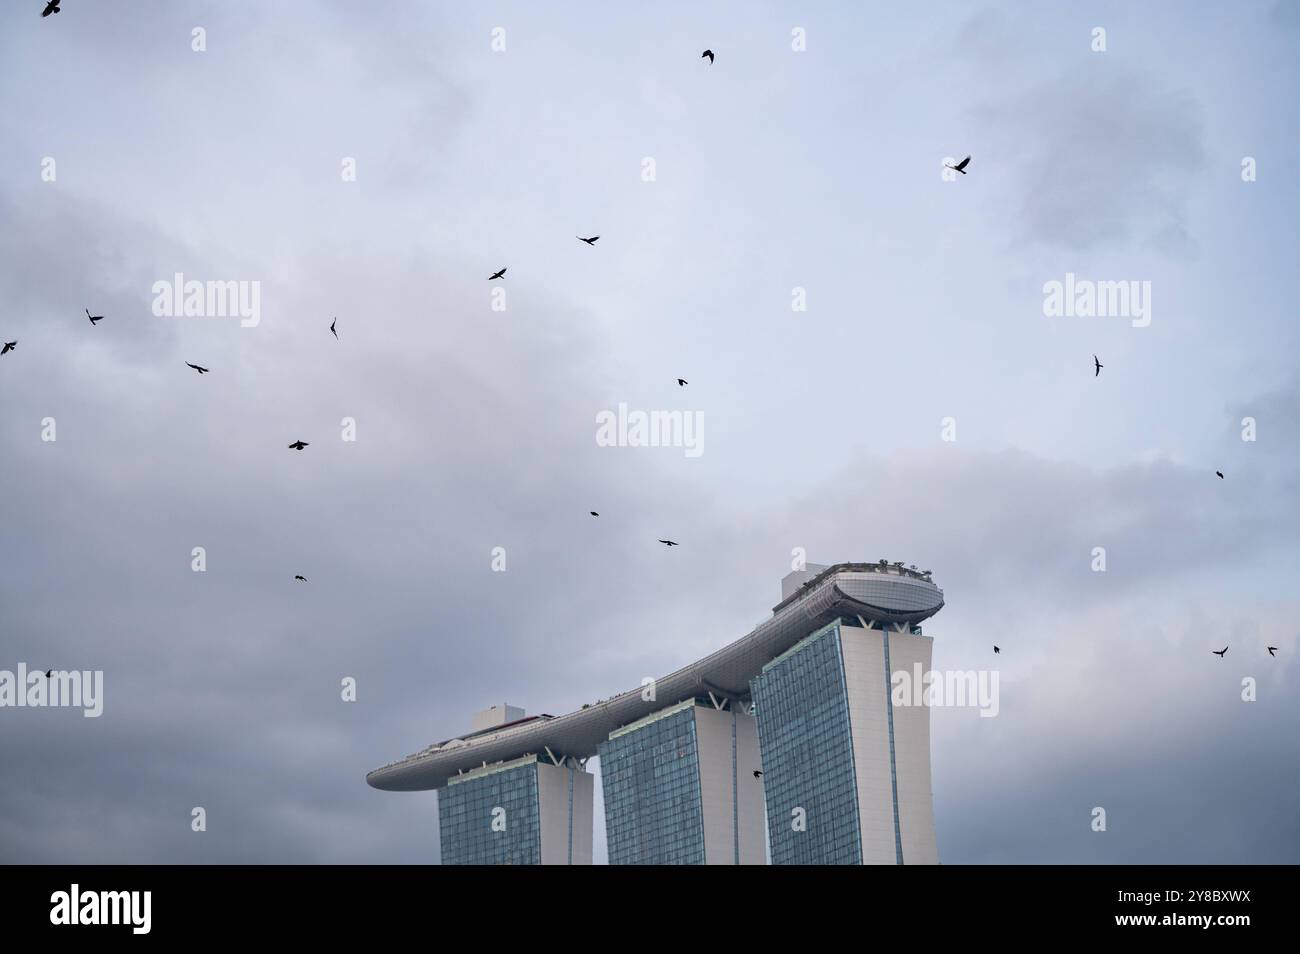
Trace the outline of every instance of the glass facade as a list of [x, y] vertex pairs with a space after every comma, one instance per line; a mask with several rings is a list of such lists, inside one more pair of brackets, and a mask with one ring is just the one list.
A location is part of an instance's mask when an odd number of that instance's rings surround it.
[[[896, 864], [900, 865], [904, 863], [902, 851], [898, 796], [897, 769], [892, 695], [886, 691], [887, 730], [888, 734], [890, 772]], [[884, 658], [884, 677], [886, 686], [890, 686], [892, 670], [890, 659], [889, 638], [889, 630], [883, 630], [882, 635]]]
[[614, 732], [598, 749], [604, 798], [609, 864], [704, 864], [705, 848], [694, 701], [690, 701]]
[[453, 779], [439, 794], [439, 822], [443, 864], [541, 864], [541, 848], [537, 764], [535, 759], [522, 764], [469, 773], [466, 777]]
[[[772, 864], [861, 864], [862, 855], [854, 760], [839, 622], [834, 622], [813, 633], [787, 652], [768, 663], [750, 685], [755, 706], [762, 758], [771, 860]], [[801, 808], [804, 830], [797, 830]]]

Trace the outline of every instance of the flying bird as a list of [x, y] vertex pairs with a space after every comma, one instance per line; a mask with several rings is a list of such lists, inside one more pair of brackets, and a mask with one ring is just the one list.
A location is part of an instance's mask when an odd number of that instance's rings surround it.
[[329, 327], [329, 329], [336, 339], [338, 339], [336, 328], [336, 323], [337, 319], [335, 317]]
[[761, 770], [753, 770], [753, 776], [756, 778], [760, 778], [763, 774]]
[[46, 671], [45, 675], [47, 679], [52, 678], [53, 669]]
[[660, 539], [659, 542], [669, 547], [680, 545], [673, 541], [664, 539]]
[[11, 351], [16, 349], [17, 341], [13, 341], [11, 342], [5, 342], [2, 349], [0, 349], [0, 355], [6, 354]]
[[578, 236], [578, 240], [584, 242], [590, 246], [594, 246], [595, 242], [601, 237], [598, 235], [589, 238], [585, 238]]
[[1104, 366], [1099, 361], [1096, 355], [1094, 354], [1095, 373], [1094, 377], [1099, 376], [1100, 371]]
[[1216, 471], [1216, 477], [1217, 475], [1220, 479], [1224, 479], [1224, 474], [1220, 471]]
[[1224, 649], [1217, 651], [1212, 651], [1213, 654], [1218, 655], [1223, 658], [1228, 650], [1229, 646], [1225, 646]]
[[597, 517], [599, 516], [598, 512], [594, 511], [590, 511], [590, 513], [593, 517]]
[[996, 654], [1000, 654], [1000, 648], [996, 645], [994, 645], [993, 649], [995, 653]]
[[209, 369], [187, 362], [185, 362], [187, 366], [193, 369], [201, 375], [207, 373], [209, 373]]
[[688, 384], [686, 380], [679, 378], [676, 379], [679, 386], [684, 386]]
[[93, 326], [99, 321], [103, 319], [103, 316], [94, 316], [90, 315], [88, 309], [85, 309], [87, 316]]
[[502, 269], [495, 273], [489, 276], [488, 281], [498, 279], [503, 277], [507, 270], [506, 268], [502, 268]]
[[52, 13], [59, 13], [61, 0], [48, 0], [44, 9], [41, 15], [43, 18], [47, 17]]
[[306, 576], [299, 575], [295, 575], [294, 579], [297, 581], [307, 582]]
[[955, 165], [948, 165], [947, 167], [956, 171], [964, 175], [966, 174], [965, 169], [971, 160], [971, 156], [968, 156]]
[[711, 49], [707, 49], [701, 54], [701, 58], [708, 58], [711, 64], [714, 62], [714, 54]]
[[290, 449], [298, 450], [300, 451], [310, 444], [303, 442], [299, 440], [287, 446]]
[[1268, 646], [1270, 647], [1266, 647], [1268, 652], [1271, 656], [1275, 656], [1275, 652], [1278, 647]]

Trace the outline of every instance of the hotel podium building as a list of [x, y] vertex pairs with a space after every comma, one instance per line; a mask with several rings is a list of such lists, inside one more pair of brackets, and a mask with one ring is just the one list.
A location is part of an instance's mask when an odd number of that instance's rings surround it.
[[769, 852], [773, 864], [937, 864], [931, 787], [928, 706], [894, 706], [890, 691], [892, 674], [930, 668], [932, 642], [919, 625], [944, 607], [943, 593], [923, 570], [883, 561], [807, 567], [786, 576], [772, 617], [740, 639], [655, 682], [653, 693], [639, 686], [565, 716], [527, 716], [511, 706], [494, 707], [476, 716], [470, 734], [439, 743], [368, 774], [370, 786], [391, 791], [439, 790], [439, 822], [444, 864], [582, 864], [591, 862], [593, 776], [585, 770], [589, 756], [600, 755], [607, 846], [611, 864], [762, 864]]

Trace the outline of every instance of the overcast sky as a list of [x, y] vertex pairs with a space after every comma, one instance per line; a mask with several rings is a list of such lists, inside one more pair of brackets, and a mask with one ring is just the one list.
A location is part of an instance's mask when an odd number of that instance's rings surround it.
[[[0, 5], [0, 340], [20, 343], [0, 360], [0, 668], [104, 670], [104, 712], [0, 708], [0, 860], [34, 862], [429, 862], [438, 858], [433, 794], [372, 791], [366, 771], [467, 729], [472, 711], [501, 701], [556, 715], [665, 673], [739, 637], [769, 614], [797, 546], [816, 562], [895, 559], [932, 569], [948, 604], [927, 626], [937, 669], [999, 669], [1001, 714], [935, 710], [931, 751], [942, 862], [1294, 862], [1300, 859], [1296, 566], [1300, 551], [1300, 335], [1295, 292], [1300, 6], [1293, 3], [935, 3], [893, 11], [851, 3], [167, 3], [65, 0], [57, 17], [26, 0]], [[623, 404], [703, 415], [703, 450], [597, 446], [596, 414]], [[1044, 284], [1064, 277], [1151, 283], [1150, 320], [1044, 316]], [[260, 322], [153, 314], [154, 282], [187, 279], [260, 283]], [[506, 311], [493, 311], [487, 275], [505, 266]], [[970, 155], [969, 175], [943, 180], [942, 161]], [[191, 832], [192, 807], [207, 809], [207, 832]], [[357, 679], [358, 702], [340, 700], [342, 678]], [[1107, 809], [1108, 832], [1089, 830], [1095, 806]], [[1243, 678], [1257, 679], [1258, 701], [1241, 701]], [[1093, 548], [1106, 547], [1107, 572], [1092, 572]]]

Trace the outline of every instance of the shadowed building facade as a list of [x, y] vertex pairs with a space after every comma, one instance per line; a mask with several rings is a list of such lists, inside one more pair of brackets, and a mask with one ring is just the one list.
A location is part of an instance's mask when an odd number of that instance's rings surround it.
[[761, 743], [771, 858], [773, 864], [938, 864], [930, 774], [928, 706], [894, 706], [889, 690], [893, 672], [901, 670], [910, 676], [914, 664], [930, 669], [932, 639], [921, 634], [920, 626], [845, 619], [826, 624], [767, 665], [751, 683]]
[[754, 718], [739, 703], [689, 699], [616, 730], [599, 748], [609, 864], [762, 864], [764, 860], [762, 784], [753, 773], [760, 767]]
[[511, 762], [483, 767], [456, 777], [440, 792], [438, 814], [443, 864], [591, 864], [593, 777], [577, 766], [547, 764], [530, 755]]

